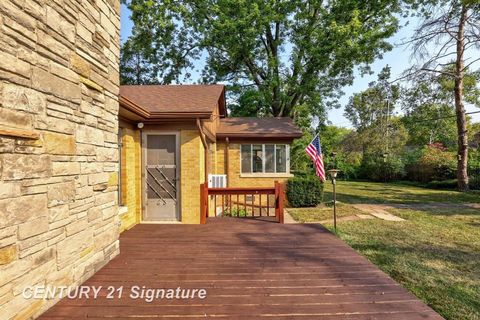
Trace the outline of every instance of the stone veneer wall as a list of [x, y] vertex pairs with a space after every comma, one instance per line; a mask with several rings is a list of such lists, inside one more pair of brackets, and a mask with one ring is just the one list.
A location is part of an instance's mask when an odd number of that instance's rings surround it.
[[58, 300], [27, 300], [22, 297], [22, 290], [28, 285], [79, 285], [118, 253], [118, 238], [119, 224], [117, 200], [118, 160], [117, 131], [118, 127], [119, 55], [119, 0], [0, 0], [0, 291], [0, 319], [35, 317]]

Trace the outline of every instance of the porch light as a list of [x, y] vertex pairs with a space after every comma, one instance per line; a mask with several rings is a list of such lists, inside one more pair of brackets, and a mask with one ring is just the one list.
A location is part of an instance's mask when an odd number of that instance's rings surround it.
[[139, 122], [137, 125], [138, 128], [141, 129], [144, 127], [144, 123], [143, 122]]
[[327, 171], [329, 174], [332, 180], [332, 183], [335, 183], [335, 180], [337, 176], [340, 171], [341, 170], [335, 169], [331, 169]]

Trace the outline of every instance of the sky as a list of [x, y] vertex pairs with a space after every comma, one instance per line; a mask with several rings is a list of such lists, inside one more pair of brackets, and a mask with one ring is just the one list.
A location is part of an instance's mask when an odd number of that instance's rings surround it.
[[[394, 46], [393, 50], [385, 53], [381, 59], [377, 59], [371, 66], [373, 74], [362, 77], [357, 71], [355, 74], [355, 78], [352, 85], [343, 89], [344, 94], [340, 100], [341, 105], [344, 106], [348, 103], [349, 97], [368, 88], [368, 84], [377, 79], [377, 74], [388, 64], [391, 68], [391, 79], [395, 79], [401, 75], [401, 73], [411, 65], [411, 53], [410, 49], [399, 45], [402, 41], [410, 38], [418, 21], [411, 21], [409, 25], [402, 27], [393, 37], [388, 40]], [[133, 24], [130, 18], [130, 12], [128, 8], [122, 4], [121, 9], [121, 41], [123, 42], [130, 36]], [[328, 111], [328, 119], [332, 125], [343, 127], [351, 127], [351, 123], [343, 116], [344, 111], [343, 107], [339, 109], [333, 109]], [[480, 114], [471, 115], [473, 122], [480, 122]], [[472, 106], [466, 106], [467, 112], [474, 111], [480, 111], [480, 109]], [[403, 24], [405, 21], [401, 21]]]

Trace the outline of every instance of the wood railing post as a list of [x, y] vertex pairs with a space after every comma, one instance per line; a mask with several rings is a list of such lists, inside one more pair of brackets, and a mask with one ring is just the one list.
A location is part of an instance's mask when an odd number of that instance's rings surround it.
[[283, 224], [284, 222], [284, 205], [285, 197], [284, 184], [279, 184], [279, 223]]
[[201, 225], [206, 223], [206, 219], [208, 216], [208, 187], [206, 183], [202, 183], [201, 185], [200, 183], [200, 221]]
[[275, 181], [275, 213], [276, 219], [279, 223], [283, 224], [284, 222], [284, 200], [285, 198], [283, 184], [282, 184], [277, 181]]
[[206, 218], [210, 217], [209, 216], [209, 198], [208, 183], [204, 183], [204, 190], [205, 208], [205, 221], [206, 223]]

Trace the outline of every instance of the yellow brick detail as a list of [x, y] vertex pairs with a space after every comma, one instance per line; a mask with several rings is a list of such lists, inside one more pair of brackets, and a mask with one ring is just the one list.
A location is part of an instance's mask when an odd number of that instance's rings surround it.
[[122, 205], [127, 207], [128, 211], [121, 218], [121, 232], [129, 229], [141, 221], [141, 166], [141, 136], [140, 131], [127, 128], [122, 128], [122, 141], [121, 164]]
[[112, 173], [111, 173], [108, 180], [108, 185], [111, 186], [117, 186], [118, 184], [118, 173], [116, 172]]
[[[229, 155], [228, 160], [229, 164], [227, 180], [228, 178], [229, 187], [273, 187], [275, 180], [282, 183], [284, 182], [289, 178], [279, 177], [241, 177], [240, 166], [240, 144], [236, 143], [230, 143], [229, 148]], [[217, 144], [217, 150], [216, 154], [217, 164], [217, 174], [226, 174], [227, 170], [225, 169], [226, 163], [226, 159], [225, 155], [226, 151], [226, 144], [223, 142]]]
[[200, 184], [204, 182], [205, 175], [204, 164], [204, 149], [198, 130], [182, 130], [180, 135], [181, 153], [181, 176], [180, 174], [181, 184], [181, 219], [182, 223], [198, 224], [200, 221]]

